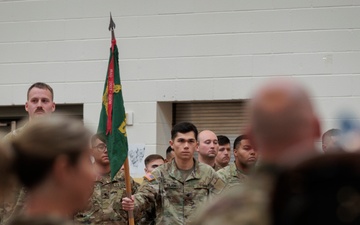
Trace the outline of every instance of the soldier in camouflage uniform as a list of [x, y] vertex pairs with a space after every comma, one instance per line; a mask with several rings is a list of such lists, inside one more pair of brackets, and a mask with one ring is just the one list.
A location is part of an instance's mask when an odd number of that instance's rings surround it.
[[229, 164], [228, 166], [217, 171], [218, 175], [225, 181], [228, 188], [239, 184], [243, 184], [254, 167], [257, 161], [258, 157], [258, 152], [254, 149], [249, 140], [248, 136], [242, 135], [236, 138], [234, 142], [234, 150], [235, 162]]
[[[107, 148], [105, 143], [105, 139], [101, 135], [97, 134], [91, 138], [92, 150], [92, 154], [94, 158], [94, 168], [97, 175], [93, 195], [89, 201], [88, 210], [79, 213], [75, 216], [74, 220], [76, 224], [111, 224], [124, 225], [128, 224], [127, 212], [122, 209], [121, 199], [126, 196], [125, 183], [125, 179], [123, 171], [120, 170], [116, 175], [113, 180], [111, 180], [110, 173], [110, 162], [108, 156]], [[140, 185], [132, 180], [131, 180], [132, 188], [132, 193], [134, 195]]]
[[[55, 106], [53, 89], [47, 84], [40, 82], [38, 82], [31, 85], [28, 90], [27, 95], [27, 100], [25, 104], [25, 109], [28, 113], [29, 118], [29, 122], [36, 118], [40, 116], [47, 115], [51, 114], [55, 109]], [[25, 188], [17, 186], [12, 189], [10, 193], [7, 193], [6, 199], [2, 203], [0, 206], [0, 224], [3, 224], [9, 218], [13, 215], [17, 214], [22, 210], [25, 197], [26, 193]], [[27, 126], [28, 123], [23, 126], [13, 131], [6, 135], [3, 139], [4, 142], [9, 142], [16, 136], [21, 133], [23, 129]]]
[[229, 164], [231, 156], [231, 147], [229, 138], [223, 135], [218, 135], [217, 138], [218, 138], [219, 148], [218, 153], [215, 159], [215, 164], [222, 168], [226, 167]]
[[175, 158], [170, 162], [161, 166], [154, 170], [152, 174], [149, 178], [145, 179], [138, 193], [133, 196], [133, 199], [123, 198], [123, 208], [126, 210], [133, 210], [135, 207], [135, 217], [140, 212], [149, 207], [156, 207], [156, 219], [155, 224], [160, 225], [175, 225], [186, 224], [196, 216], [194, 213], [195, 209], [202, 205], [211, 197], [215, 194], [219, 194], [224, 189], [224, 183], [210, 166], [198, 162], [192, 157], [197, 145], [196, 139], [197, 135], [197, 129], [193, 124], [185, 122], [174, 126], [171, 132], [171, 137], [170, 144], [174, 150]]
[[258, 92], [257, 92], [252, 100], [250, 110], [250, 126], [248, 131], [250, 140], [260, 151], [262, 163], [245, 185], [233, 189], [227, 194], [215, 201], [209, 204], [199, 215], [192, 225], [216, 225], [220, 224], [233, 225], [238, 224], [267, 225], [271, 225], [271, 212], [269, 208], [276, 178], [283, 169], [296, 164], [310, 157], [317, 155], [314, 145], [315, 141], [320, 137], [320, 130], [319, 121], [313, 109], [309, 98], [304, 89], [298, 85], [290, 81], [277, 79], [267, 84]]

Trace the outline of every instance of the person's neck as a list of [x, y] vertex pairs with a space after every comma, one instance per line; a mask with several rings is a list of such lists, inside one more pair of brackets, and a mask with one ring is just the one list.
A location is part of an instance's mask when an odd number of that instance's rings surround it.
[[212, 167], [216, 166], [215, 165], [215, 158], [209, 158], [203, 157], [199, 155], [199, 157], [198, 161], [202, 163], [204, 163]]
[[99, 164], [95, 162], [94, 167], [96, 168], [94, 168], [96, 173], [103, 176], [109, 173], [110, 173], [111, 169], [110, 168], [110, 164], [102, 165], [104, 164]]
[[236, 160], [235, 162], [236, 168], [246, 174], [250, 172], [250, 170], [254, 167], [252, 166], [247, 166], [242, 164]]
[[223, 168], [227, 166], [229, 164], [227, 163], [220, 163], [215, 161], [215, 164]]
[[175, 162], [178, 169], [183, 170], [191, 170], [189, 169], [193, 168], [194, 164], [194, 160], [192, 158], [189, 160], [183, 160], [176, 158], [175, 157]]
[[73, 210], [69, 207], [69, 203], [67, 203], [67, 198], [58, 191], [54, 190], [50, 190], [49, 188], [42, 188], [35, 191], [30, 191], [27, 198], [25, 202], [26, 207], [24, 209], [24, 214], [30, 216], [47, 216], [51, 215], [66, 219], [70, 219], [73, 215], [75, 210]]

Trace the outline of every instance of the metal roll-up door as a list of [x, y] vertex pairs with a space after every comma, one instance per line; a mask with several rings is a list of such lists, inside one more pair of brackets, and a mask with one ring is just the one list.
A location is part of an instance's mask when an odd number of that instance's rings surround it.
[[[242, 134], [245, 128], [248, 121], [249, 116], [247, 112], [246, 107], [247, 100], [243, 100], [241, 101], [211, 102], [203, 102], [181, 103], [174, 103], [174, 124], [187, 121], [195, 124], [199, 131], [199, 132], [206, 129], [211, 130], [217, 135], [225, 135], [230, 139], [231, 143], [231, 148], [233, 147], [233, 143], [236, 137]], [[231, 161], [233, 161], [234, 157], [232, 153], [231, 157]]]
[[[24, 105], [18, 106], [0, 106], [0, 137], [22, 126], [27, 120], [28, 114], [25, 110]], [[83, 119], [83, 104], [56, 104], [56, 109], [54, 114], [74, 117], [81, 120]]]

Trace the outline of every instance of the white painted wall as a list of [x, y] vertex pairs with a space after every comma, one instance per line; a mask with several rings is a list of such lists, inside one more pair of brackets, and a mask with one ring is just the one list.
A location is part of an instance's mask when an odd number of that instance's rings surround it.
[[339, 110], [350, 106], [357, 114], [354, 119], [360, 118], [360, 23], [360, 1], [354, 0], [253, 0], [185, 0], [179, 1], [157, 0], [16, 0], [9, 1], [3, 0], [0, 5], [0, 105], [22, 105], [26, 99], [26, 90], [34, 81], [48, 82], [55, 89], [55, 102], [60, 103], [84, 103], [84, 117], [87, 124], [95, 129], [98, 119], [110, 45], [110, 34], [107, 30], [110, 10], [117, 26], [115, 31], [120, 52], [120, 68], [127, 111], [134, 111], [134, 125], [128, 128], [129, 143], [145, 143], [148, 151], [153, 153], [165, 150], [169, 136], [171, 117], [170, 104], [156, 102], [191, 100], [221, 100], [250, 98], [251, 93], [264, 79], [277, 75], [294, 77], [306, 84], [311, 92], [322, 120], [324, 130], [337, 125]]

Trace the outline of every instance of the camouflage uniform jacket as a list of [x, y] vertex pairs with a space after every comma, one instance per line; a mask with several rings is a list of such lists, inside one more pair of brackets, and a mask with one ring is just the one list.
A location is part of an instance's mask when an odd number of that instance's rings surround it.
[[238, 188], [231, 189], [219, 198], [207, 205], [202, 211], [198, 213], [197, 219], [190, 224], [192, 225], [220, 225], [218, 224], [235, 225], [239, 224], [246, 225], [271, 225], [270, 202], [271, 194], [273, 190], [274, 182], [280, 170], [277, 166], [265, 165], [260, 167], [255, 171], [254, 175], [247, 180], [246, 184], [236, 187]]
[[248, 176], [241, 171], [237, 169], [236, 164], [233, 162], [227, 166], [217, 171], [217, 173], [222, 180], [226, 183], [226, 187], [230, 187], [229, 188], [236, 185], [242, 184], [247, 180]]
[[[5, 195], [7, 196], [1, 196], [0, 199], [4, 199], [3, 200], [0, 204], [0, 224], [4, 224], [13, 216], [17, 215], [22, 209], [25, 196], [25, 190], [20, 184], [16, 184], [8, 191], [10, 192]], [[9, 133], [5, 136], [4, 136], [2, 140], [4, 143], [10, 141], [17, 135], [25, 128], [26, 124], [25, 125]]]
[[59, 217], [51, 216], [32, 217], [21, 215], [13, 219], [7, 224], [10, 225], [72, 225], [72, 222]]
[[[105, 176], [100, 177], [95, 183], [94, 187], [94, 191], [92, 196], [90, 200], [88, 210], [78, 213], [74, 218], [75, 224], [114, 224], [123, 225], [128, 224], [127, 213], [126, 211], [122, 210], [121, 199], [126, 196], [125, 185], [125, 180], [124, 173], [121, 171], [115, 175], [113, 182], [112, 180], [111, 182], [110, 173]], [[139, 186], [139, 184], [135, 182], [131, 178], [132, 188], [132, 194], [135, 194]]]
[[196, 209], [202, 205], [214, 194], [218, 194], [224, 189], [224, 183], [210, 166], [198, 162], [194, 159], [194, 169], [184, 182], [183, 180], [181, 172], [176, 165], [175, 160], [172, 160], [171, 162], [164, 164], [152, 171], [153, 179], [145, 179], [139, 191], [135, 196], [135, 216], [141, 215], [141, 212], [150, 207], [155, 207], [156, 211], [156, 215], [155, 224], [160, 225], [170, 225], [185, 224], [193, 218], [195, 209]]
[[216, 171], [220, 170], [221, 169], [223, 168], [219, 165], [215, 163], [213, 167], [212, 168]]
[[[140, 220], [138, 221], [137, 225], [155, 225], [156, 212], [155, 205], [153, 204], [151, 204], [151, 207], [147, 207], [149, 208], [142, 212], [143, 213]], [[150, 175], [146, 175], [143, 177], [143, 181], [144, 180], [148, 179], [148, 176]], [[151, 174], [150, 176], [152, 176]]]

